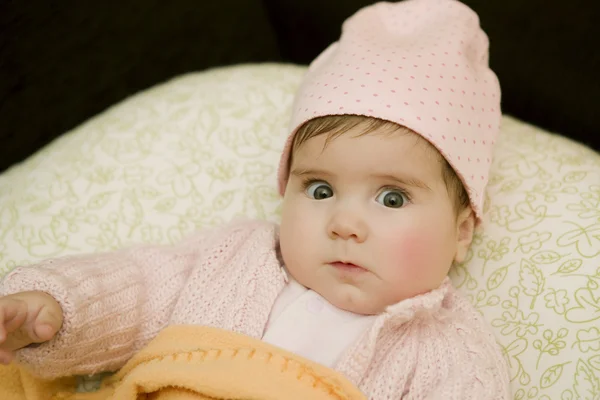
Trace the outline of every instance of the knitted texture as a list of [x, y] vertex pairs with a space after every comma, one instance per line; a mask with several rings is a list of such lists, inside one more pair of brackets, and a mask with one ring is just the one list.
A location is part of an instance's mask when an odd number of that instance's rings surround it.
[[291, 134], [284, 149], [279, 170], [279, 187], [282, 195], [287, 184], [291, 144], [296, 131], [306, 121], [320, 116], [353, 114], [380, 118], [408, 127], [422, 136], [436, 147], [454, 169], [464, 184], [477, 217], [481, 219], [484, 197], [484, 190], [488, 180], [493, 148], [499, 129], [501, 115], [500, 102], [500, 89], [496, 75], [488, 66], [488, 38], [480, 28], [478, 16], [468, 6], [453, 0], [407, 0], [395, 3], [379, 3], [362, 9], [344, 23], [340, 40], [329, 47], [311, 64], [296, 96], [291, 123]]
[[[90, 374], [119, 369], [162, 330], [169, 325], [189, 324], [215, 327], [244, 334], [257, 339], [262, 336], [275, 300], [286, 284], [286, 278], [278, 257], [278, 227], [268, 222], [246, 221], [203, 232], [175, 246], [143, 246], [112, 253], [64, 258], [45, 262], [39, 265], [17, 268], [5, 277], [0, 288], [1, 295], [30, 290], [43, 290], [57, 299], [64, 311], [64, 325], [54, 339], [37, 347], [18, 351], [18, 361], [37, 375], [48, 379], [75, 374]], [[447, 278], [439, 289], [391, 306], [374, 320], [373, 326], [343, 355], [334, 367], [372, 399], [398, 399], [408, 393], [411, 399], [506, 399], [510, 397], [508, 372], [501, 350], [483, 319], [470, 303], [456, 292]]]
[[[148, 398], [165, 400], [186, 399], [277, 399], [302, 400], [306, 399], [323, 400], [364, 400], [364, 395], [341, 374], [333, 370], [248, 336], [214, 328], [195, 326], [172, 326], [167, 328], [137, 354], [115, 375], [105, 380], [100, 391], [94, 393], [74, 394], [74, 381], [70, 386], [62, 380], [48, 382], [32, 377], [22, 368], [0, 366], [0, 398], [4, 400], [47, 400], [51, 393], [58, 395], [54, 399], [73, 400], [122, 400]], [[19, 376], [29, 378], [23, 383]]]

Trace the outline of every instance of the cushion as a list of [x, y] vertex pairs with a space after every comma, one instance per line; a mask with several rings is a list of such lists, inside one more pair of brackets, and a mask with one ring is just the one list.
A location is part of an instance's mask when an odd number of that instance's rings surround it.
[[[20, 165], [0, 175], [0, 275], [19, 265], [30, 264], [45, 258], [85, 252], [109, 251], [135, 243], [174, 243], [195, 230], [221, 224], [239, 215], [278, 221], [280, 201], [276, 185], [276, 168], [284, 141], [293, 95], [306, 68], [292, 65], [266, 64], [221, 68], [182, 76], [143, 92], [115, 106], [63, 136]], [[593, 399], [600, 391], [600, 156], [586, 147], [506, 116], [497, 146], [485, 208], [484, 222], [478, 231], [466, 262], [453, 268], [451, 278], [491, 324], [510, 364], [515, 399]]]

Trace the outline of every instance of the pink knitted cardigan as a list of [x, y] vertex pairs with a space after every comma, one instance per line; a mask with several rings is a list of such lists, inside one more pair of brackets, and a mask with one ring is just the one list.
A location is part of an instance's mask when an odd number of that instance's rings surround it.
[[[64, 326], [53, 340], [34, 348], [21, 349], [17, 360], [44, 378], [117, 370], [166, 326], [177, 324], [195, 324], [219, 327], [261, 339], [274, 302], [286, 282], [278, 252], [278, 227], [267, 222], [245, 221], [202, 232], [174, 246], [141, 246], [107, 254], [78, 256], [46, 261], [32, 267], [19, 267], [6, 276], [0, 288], [1, 295], [30, 290], [42, 290], [54, 296], [64, 309]], [[456, 292], [447, 278], [438, 290], [392, 305], [375, 319], [374, 325], [342, 356], [335, 368], [345, 375], [371, 399], [487, 399], [510, 399], [508, 371], [501, 350], [483, 319], [470, 303]]]

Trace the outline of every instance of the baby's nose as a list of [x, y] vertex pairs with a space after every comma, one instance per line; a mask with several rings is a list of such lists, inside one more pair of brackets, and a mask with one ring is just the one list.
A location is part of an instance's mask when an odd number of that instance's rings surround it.
[[354, 213], [337, 213], [332, 217], [328, 226], [328, 234], [331, 239], [353, 240], [360, 243], [366, 239], [366, 232], [367, 234], [366, 224]]

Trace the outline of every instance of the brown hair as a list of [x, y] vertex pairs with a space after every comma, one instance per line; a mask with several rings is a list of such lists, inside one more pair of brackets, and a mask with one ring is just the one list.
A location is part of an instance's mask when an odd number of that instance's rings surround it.
[[[291, 163], [294, 151], [311, 138], [318, 136], [322, 134], [327, 134], [326, 145], [332, 140], [336, 138], [359, 125], [364, 125], [364, 128], [359, 136], [365, 135], [380, 129], [393, 133], [397, 132], [402, 133], [415, 133], [415, 132], [401, 125], [382, 119], [357, 115], [334, 115], [330, 116], [318, 117], [310, 120], [303, 124], [297, 131], [292, 144], [289, 166]], [[437, 149], [426, 140], [423, 141], [431, 148], [442, 165], [442, 176], [447, 188], [448, 192], [452, 196], [456, 210], [461, 211], [470, 205], [469, 198], [462, 182], [454, 170], [445, 158], [441, 155]]]

